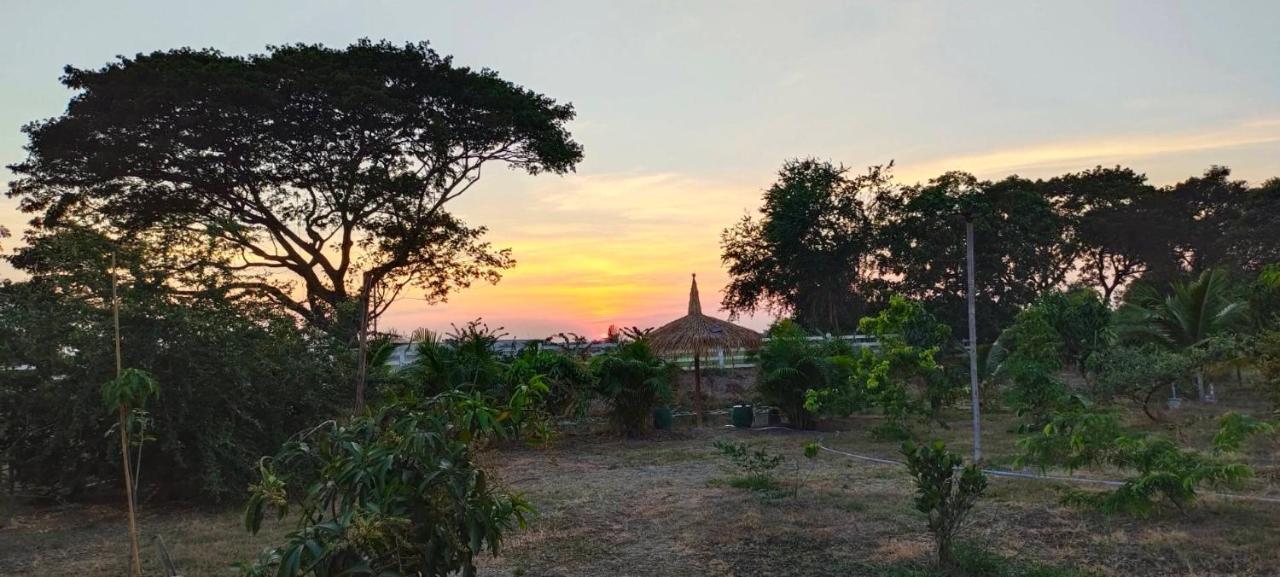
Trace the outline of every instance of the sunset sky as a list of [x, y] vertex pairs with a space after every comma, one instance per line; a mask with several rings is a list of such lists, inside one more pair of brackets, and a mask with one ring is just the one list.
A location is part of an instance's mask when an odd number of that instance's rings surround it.
[[[914, 182], [956, 168], [994, 179], [1015, 173], [1031, 177], [1124, 163], [1163, 185], [1201, 172], [1211, 164], [1227, 164], [1239, 178], [1258, 181], [1280, 173], [1280, 2], [628, 2], [128, 2], [5, 1], [0, 11], [0, 165], [22, 160], [22, 123], [60, 114], [70, 95], [57, 81], [65, 64], [94, 68], [118, 55], [184, 46], [213, 47], [229, 53], [257, 52], [269, 44], [317, 42], [340, 47], [360, 37], [405, 41], [426, 40], [460, 64], [495, 69], [502, 77], [576, 106], [579, 118], [569, 126], [586, 153], [575, 175], [532, 177], [495, 167], [453, 209], [470, 223], [487, 225], [494, 245], [511, 248], [518, 263], [498, 286], [477, 286], [438, 306], [406, 298], [379, 323], [382, 329], [440, 328], [481, 316], [515, 336], [538, 337], [564, 330], [599, 336], [609, 324], [654, 326], [684, 313], [690, 272], [698, 272], [705, 310], [715, 310], [726, 276], [719, 262], [719, 231], [754, 209], [784, 159], [811, 155], [856, 167], [895, 161], [899, 181]], [[0, 199], [0, 223], [19, 233], [25, 220], [12, 200]], [[769, 321], [763, 317], [744, 321], [760, 328]]]

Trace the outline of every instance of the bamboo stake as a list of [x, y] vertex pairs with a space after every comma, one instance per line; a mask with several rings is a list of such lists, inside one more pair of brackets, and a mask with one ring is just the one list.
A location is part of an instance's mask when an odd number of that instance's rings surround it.
[[[120, 438], [123, 468], [127, 499], [130, 543], [131, 548], [130, 569], [130, 574], [134, 576], [141, 576], [140, 551], [134, 501], [134, 495], [128, 443], [127, 412], [124, 405], [119, 405], [118, 410]], [[116, 377], [119, 378], [123, 373], [119, 313], [119, 299], [117, 293], [116, 258], [113, 251], [111, 259], [112, 300], [115, 347]]]

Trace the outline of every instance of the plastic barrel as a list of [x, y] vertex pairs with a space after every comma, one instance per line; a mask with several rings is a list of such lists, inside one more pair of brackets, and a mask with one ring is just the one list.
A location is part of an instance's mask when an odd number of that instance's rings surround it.
[[731, 418], [733, 426], [740, 428], [751, 428], [754, 416], [753, 405], [734, 405], [731, 410]]
[[654, 409], [653, 416], [653, 425], [656, 430], [668, 430], [672, 428], [673, 420], [673, 410], [669, 407], [662, 406]]

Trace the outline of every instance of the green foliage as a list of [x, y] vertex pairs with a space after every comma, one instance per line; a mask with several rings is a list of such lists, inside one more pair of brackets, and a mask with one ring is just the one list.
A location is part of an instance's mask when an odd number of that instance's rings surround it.
[[228, 300], [215, 294], [183, 295], [168, 288], [167, 248], [138, 240], [121, 246], [87, 230], [69, 229], [39, 238], [19, 250], [12, 261], [31, 277], [26, 282], [0, 282], [0, 366], [29, 368], [0, 371], [0, 450], [16, 483], [26, 492], [64, 499], [80, 499], [120, 473], [120, 448], [102, 436], [118, 419], [103, 411], [99, 385], [116, 377], [109, 266], [113, 250], [118, 260], [123, 365], [144, 370], [165, 387], [162, 396], [148, 402], [146, 430], [164, 432], [148, 445], [142, 492], [157, 497], [211, 502], [239, 497], [252, 478], [255, 458], [276, 448], [299, 428], [342, 411], [350, 394], [351, 351], [320, 334], [299, 330], [295, 319], [258, 302]]
[[1275, 408], [1280, 409], [1280, 330], [1270, 330], [1260, 333], [1255, 341], [1255, 362], [1263, 379], [1265, 389], [1270, 397]]
[[1056, 375], [1061, 366], [1063, 343], [1058, 333], [1049, 322], [1046, 314], [1041, 308], [1033, 306], [1019, 313], [1013, 325], [1004, 331], [993, 347], [993, 351], [988, 358], [989, 362], [998, 362], [997, 368], [992, 371], [991, 377], [999, 381], [1008, 381], [1010, 386], [1005, 393], [1005, 400], [1023, 417], [1027, 419], [1031, 428], [1037, 428], [1043, 425], [1051, 413], [1068, 400], [1070, 393]]
[[721, 233], [722, 258], [732, 276], [721, 306], [734, 314], [765, 310], [780, 316], [790, 316], [806, 327], [838, 334], [848, 331], [867, 308], [865, 297], [854, 289], [870, 282], [873, 272], [868, 265], [874, 246], [875, 231], [867, 211], [865, 198], [889, 186], [889, 167], [871, 167], [865, 175], [849, 177], [845, 167], [813, 159], [787, 161], [778, 173], [778, 181], [766, 190], [759, 219], [748, 216]]
[[1203, 343], [1211, 337], [1237, 328], [1245, 317], [1247, 303], [1237, 299], [1225, 273], [1216, 269], [1203, 272], [1193, 282], [1172, 282], [1169, 294], [1163, 294], [1151, 285], [1142, 283], [1134, 285], [1126, 294], [1124, 303], [1117, 312], [1118, 332], [1122, 338], [1138, 342], [1152, 342], [1176, 351], [1185, 351]]
[[1158, 390], [1165, 390], [1186, 376], [1191, 369], [1191, 363], [1187, 356], [1153, 344], [1136, 345], [1121, 345], [1109, 348], [1090, 356], [1086, 364], [1087, 368], [1093, 376], [1093, 397], [1102, 400], [1118, 396], [1130, 397], [1144, 404], [1148, 397]]
[[144, 408], [147, 400], [158, 397], [160, 392], [158, 384], [153, 376], [145, 371], [132, 368], [125, 368], [119, 376], [105, 383], [100, 390], [103, 404], [110, 413], [114, 414], [118, 411], [128, 411]]
[[1249, 285], [1246, 297], [1250, 314], [1255, 328], [1260, 330], [1273, 329], [1280, 329], [1280, 262], [1266, 266], [1258, 275], [1254, 282]]
[[1123, 513], [1141, 516], [1149, 515], [1159, 503], [1166, 502], [1180, 509], [1195, 500], [1199, 486], [1219, 487], [1232, 485], [1252, 474], [1251, 469], [1243, 464], [1227, 462], [1179, 446], [1169, 439], [1156, 435], [1129, 432], [1122, 427], [1115, 413], [1076, 410], [1059, 413], [1041, 431], [1017, 441], [1023, 452], [1015, 463], [1019, 466], [1031, 464], [1041, 467], [1062, 466], [1072, 471], [1085, 467], [1110, 466], [1134, 471], [1135, 475], [1124, 480], [1124, 484], [1115, 490], [1093, 493], [1074, 492], [1068, 495], [1068, 502], [1092, 506], [1109, 513]]
[[1069, 364], [1082, 372], [1090, 356], [1108, 347], [1111, 336], [1111, 310], [1097, 292], [1090, 288], [1077, 287], [1064, 291], [1050, 291], [1041, 295], [1033, 307], [1037, 309], [1060, 339], [1062, 358]]
[[881, 253], [877, 265], [883, 276], [895, 279], [887, 289], [922, 303], [943, 322], [957, 330], [967, 327], [965, 269], [965, 214], [971, 218], [975, 229], [975, 267], [977, 295], [979, 342], [990, 342], [1002, 326], [1007, 326], [1019, 310], [1062, 281], [1071, 261], [1070, 250], [1064, 250], [1065, 221], [1046, 196], [1041, 184], [1014, 176], [997, 182], [981, 181], [966, 172], [949, 172], [922, 184], [887, 189], [878, 194], [874, 206]]
[[508, 368], [495, 350], [495, 345], [504, 335], [501, 328], [491, 329], [479, 318], [461, 326], [453, 325], [451, 331], [443, 336], [427, 331], [421, 331], [415, 336], [417, 357], [402, 372], [399, 377], [420, 394], [430, 395], [453, 390], [462, 390], [496, 394], [502, 393], [507, 384]]
[[593, 380], [587, 365], [579, 356], [547, 349], [535, 343], [524, 348], [509, 364], [507, 378], [508, 382], [527, 382], [536, 376], [547, 386], [548, 390], [543, 399], [547, 411], [552, 415], [566, 417], [580, 417], [586, 414], [591, 397]]
[[514, 398], [505, 406], [478, 405], [462, 392], [451, 392], [420, 401], [411, 395], [389, 402], [372, 413], [344, 423], [328, 421], [297, 436], [271, 458], [262, 460], [259, 481], [252, 486], [245, 513], [245, 528], [256, 534], [269, 511], [284, 519], [292, 506], [297, 506], [298, 527], [286, 536], [284, 544], [267, 550], [247, 574], [256, 576], [425, 575], [475, 574], [474, 556], [487, 550], [496, 554], [505, 532], [522, 525], [532, 509], [522, 498], [496, 489], [489, 475], [475, 464], [475, 441], [481, 437], [519, 435], [520, 409]]
[[927, 516], [929, 530], [935, 538], [937, 556], [939, 564], [945, 571], [954, 567], [953, 547], [954, 539], [962, 528], [970, 511], [987, 488], [987, 478], [975, 464], [964, 466], [962, 457], [947, 451], [942, 441], [935, 441], [930, 444], [918, 445], [908, 442], [903, 445], [902, 452], [907, 459], [907, 466], [916, 486], [916, 497], [914, 502], [916, 509]]
[[628, 437], [635, 437], [644, 433], [649, 425], [655, 408], [671, 402], [673, 396], [672, 385], [679, 369], [676, 365], [665, 362], [654, 354], [646, 341], [638, 340], [620, 344], [609, 351], [592, 359], [591, 370], [596, 379], [598, 393], [609, 403], [611, 419], [616, 427]]
[[1126, 293], [1125, 302], [1117, 312], [1118, 333], [1129, 342], [1152, 343], [1183, 354], [1193, 361], [1197, 389], [1202, 399], [1212, 397], [1212, 389], [1205, 390], [1204, 371], [1206, 366], [1220, 361], [1234, 349], [1232, 345], [1223, 346], [1222, 336], [1241, 327], [1247, 313], [1247, 303], [1239, 299], [1226, 274], [1221, 269], [1205, 270], [1193, 282], [1171, 282], [1169, 295], [1163, 294], [1148, 284], [1136, 284]]
[[737, 443], [721, 440], [717, 440], [714, 444], [715, 448], [743, 473], [748, 478], [772, 480], [773, 471], [782, 464], [785, 459], [784, 455], [773, 455], [769, 453], [762, 447], [751, 448], [746, 443]]
[[877, 337], [879, 347], [861, 349], [848, 363], [849, 378], [843, 383], [809, 391], [805, 405], [812, 410], [846, 414], [863, 406], [875, 406], [881, 410], [887, 420], [872, 433], [885, 438], [904, 438], [910, 434], [910, 418], [928, 414], [927, 408], [942, 403], [935, 395], [944, 398], [953, 397], [953, 381], [947, 378], [937, 360], [940, 349], [948, 340], [951, 330], [935, 318], [918, 303], [896, 295], [890, 298], [889, 306], [875, 316], [862, 319], [859, 331]]
[[1255, 435], [1268, 435], [1276, 432], [1276, 426], [1272, 423], [1260, 420], [1251, 416], [1233, 412], [1228, 412], [1220, 417], [1219, 424], [1219, 430], [1212, 440], [1214, 453], [1227, 453], [1240, 451], [1248, 438]]
[[813, 415], [805, 406], [807, 391], [820, 390], [839, 385], [847, 380], [852, 350], [847, 343], [834, 338], [819, 342], [810, 341], [798, 324], [784, 318], [769, 329], [769, 339], [759, 354], [760, 376], [755, 390], [764, 403], [779, 408], [794, 427], [809, 428], [814, 424]]

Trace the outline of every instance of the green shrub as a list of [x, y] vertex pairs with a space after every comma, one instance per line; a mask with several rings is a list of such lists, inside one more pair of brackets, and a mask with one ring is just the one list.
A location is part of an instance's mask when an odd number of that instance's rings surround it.
[[1034, 465], [1043, 469], [1053, 466], [1061, 466], [1073, 471], [1080, 468], [1106, 465], [1133, 471], [1134, 475], [1124, 480], [1124, 484], [1115, 490], [1094, 493], [1072, 492], [1067, 497], [1068, 502], [1091, 506], [1109, 513], [1122, 513], [1147, 516], [1162, 502], [1181, 509], [1196, 499], [1199, 486], [1231, 486], [1253, 473], [1246, 465], [1226, 461], [1183, 448], [1163, 436], [1129, 432], [1122, 427], [1114, 413], [1096, 412], [1083, 409], [1058, 413], [1041, 431], [1017, 441], [1023, 452], [1016, 461], [1017, 466]]
[[1218, 453], [1231, 453], [1240, 451], [1248, 438], [1255, 435], [1265, 435], [1274, 433], [1277, 429], [1274, 424], [1246, 415], [1233, 412], [1228, 412], [1219, 419], [1219, 430], [1213, 438], [1213, 452]]
[[[879, 344], [876, 348], [864, 348], [843, 363], [849, 379], [807, 392], [805, 405], [809, 410], [837, 414], [847, 414], [864, 406], [878, 407], [887, 419], [872, 431], [874, 435], [889, 438], [906, 438], [910, 436], [912, 418], [928, 416], [930, 407], [937, 407], [956, 394], [948, 388], [954, 383], [947, 378], [937, 360], [940, 350], [949, 340], [950, 328], [941, 323], [918, 303], [896, 295], [890, 298], [889, 306], [874, 317], [862, 318], [859, 331], [877, 337]], [[930, 397], [935, 394], [942, 395], [937, 400]]]
[[762, 448], [752, 448], [743, 443], [736, 443], [720, 440], [714, 443], [715, 448], [733, 464], [743, 475], [729, 481], [731, 486], [759, 491], [773, 491], [777, 489], [777, 483], [774, 477], [774, 471], [784, 462], [785, 457], [781, 455], [772, 455]]
[[272, 458], [262, 460], [259, 479], [252, 487], [245, 513], [245, 528], [256, 534], [269, 511], [282, 518], [296, 505], [298, 524], [281, 545], [266, 551], [247, 572], [250, 576], [350, 575], [355, 574], [444, 576], [456, 573], [475, 574], [474, 556], [486, 550], [496, 554], [505, 532], [522, 525], [531, 509], [523, 499], [495, 488], [488, 474], [474, 463], [476, 440], [493, 436], [517, 436], [522, 402], [493, 407], [461, 392], [450, 392], [418, 402], [412, 395], [391, 401], [368, 415], [357, 417], [346, 423], [327, 421], [299, 435]]
[[812, 427], [814, 415], [805, 406], [807, 391], [820, 390], [843, 384], [847, 379], [851, 348], [848, 344], [835, 338], [820, 342], [810, 341], [798, 324], [785, 319], [775, 324], [769, 331], [769, 339], [760, 352], [760, 376], [755, 390], [762, 401], [781, 410], [793, 426], [806, 429]]
[[591, 398], [593, 379], [586, 363], [578, 356], [545, 348], [539, 343], [533, 343], [521, 350], [508, 367], [507, 378], [508, 382], [526, 382], [536, 376], [549, 388], [542, 400], [549, 414], [564, 417], [580, 417], [585, 415]]
[[937, 559], [940, 567], [946, 572], [956, 566], [953, 548], [955, 538], [963, 526], [971, 509], [987, 488], [987, 479], [975, 463], [963, 467], [963, 458], [947, 451], [941, 440], [927, 445], [903, 444], [902, 453], [907, 457], [907, 466], [916, 486], [915, 508], [927, 516], [929, 530], [935, 539]]
[[646, 341], [638, 340], [621, 344], [592, 360], [591, 370], [597, 381], [597, 392], [609, 403], [611, 419], [620, 432], [629, 437], [635, 437], [645, 433], [651, 421], [654, 408], [672, 401], [672, 386], [678, 370], [676, 365], [664, 362], [653, 353]]

